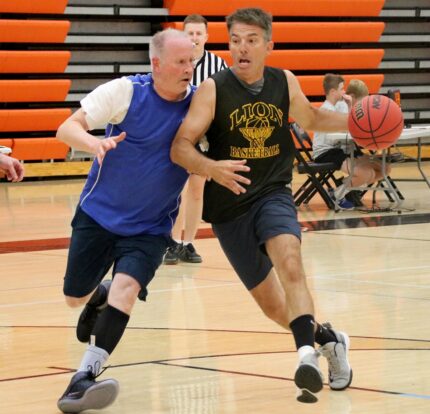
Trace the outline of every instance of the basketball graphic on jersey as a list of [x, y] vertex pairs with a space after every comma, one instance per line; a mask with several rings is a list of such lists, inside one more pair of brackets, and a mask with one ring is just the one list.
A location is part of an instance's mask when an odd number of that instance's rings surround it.
[[267, 117], [254, 116], [254, 117], [246, 120], [246, 125], [244, 128], [240, 128], [240, 131], [245, 138], [250, 142], [250, 148], [260, 147], [264, 147], [264, 143], [271, 135], [274, 129], [274, 127], [270, 125], [269, 121]]
[[273, 104], [268, 104], [264, 102], [257, 102], [253, 104], [246, 104], [232, 112], [230, 115], [231, 123], [231, 130], [235, 129], [239, 130], [241, 134], [248, 142], [248, 146], [230, 146], [230, 154], [232, 158], [265, 158], [275, 156], [279, 154], [279, 145], [265, 146], [265, 141], [270, 138], [273, 132], [277, 126], [282, 126], [282, 121], [283, 112]]

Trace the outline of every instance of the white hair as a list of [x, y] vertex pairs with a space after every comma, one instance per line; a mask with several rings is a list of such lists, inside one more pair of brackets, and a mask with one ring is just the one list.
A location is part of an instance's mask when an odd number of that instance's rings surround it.
[[160, 57], [162, 54], [167, 40], [173, 38], [183, 38], [189, 40], [188, 35], [184, 32], [176, 29], [168, 28], [164, 30], [157, 32], [152, 38], [150, 42], [149, 49], [149, 55], [152, 66], [152, 57]]

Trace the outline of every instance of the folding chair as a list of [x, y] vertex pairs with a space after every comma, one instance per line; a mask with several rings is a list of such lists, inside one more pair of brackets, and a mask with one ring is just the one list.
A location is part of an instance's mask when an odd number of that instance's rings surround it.
[[296, 140], [296, 150], [297, 170], [299, 174], [305, 174], [309, 177], [293, 195], [296, 206], [300, 206], [302, 203], [307, 204], [316, 194], [320, 195], [329, 209], [335, 209], [336, 207], [334, 202], [330, 196], [327, 190], [335, 188], [338, 184], [334, 174], [337, 166], [333, 163], [317, 163], [313, 161], [312, 154], [312, 141], [309, 135], [296, 123], [291, 123], [290, 128]]

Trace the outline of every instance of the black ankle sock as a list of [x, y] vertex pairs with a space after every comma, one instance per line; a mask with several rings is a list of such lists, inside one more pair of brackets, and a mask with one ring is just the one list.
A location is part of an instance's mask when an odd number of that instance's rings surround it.
[[313, 315], [302, 315], [292, 321], [289, 325], [292, 331], [295, 341], [297, 350], [301, 347], [306, 345], [314, 347], [314, 330], [315, 324]]
[[315, 342], [319, 344], [320, 345], [324, 345], [329, 342], [338, 342], [336, 337], [332, 330], [329, 329], [317, 323], [317, 328], [315, 334]]
[[124, 332], [129, 320], [129, 315], [109, 305], [100, 314], [97, 319], [93, 332], [95, 336], [95, 345], [100, 348], [104, 349], [110, 355], [119, 342]]
[[96, 289], [87, 304], [97, 307], [105, 303], [107, 298], [107, 289], [101, 283]]

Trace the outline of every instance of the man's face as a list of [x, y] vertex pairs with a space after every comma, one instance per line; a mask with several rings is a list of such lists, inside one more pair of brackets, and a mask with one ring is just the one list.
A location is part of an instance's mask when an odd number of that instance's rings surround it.
[[194, 58], [196, 59], [200, 58], [203, 54], [205, 45], [208, 39], [208, 35], [205, 23], [188, 23], [184, 26], [184, 30], [194, 45]]
[[338, 85], [337, 89], [333, 89], [334, 93], [334, 97], [336, 101], [337, 102], [342, 100], [345, 93], [344, 84], [344, 82], [342, 82]]
[[234, 23], [230, 30], [230, 36], [229, 47], [233, 60], [233, 66], [236, 72], [239, 76], [253, 73], [264, 68], [265, 60], [267, 56], [273, 48], [273, 42], [265, 39], [263, 29], [257, 26], [240, 23]]
[[171, 38], [166, 40], [163, 51], [160, 57], [153, 57], [153, 71], [158, 81], [158, 85], [170, 93], [175, 94], [180, 94], [185, 92], [191, 80], [193, 72], [193, 45], [187, 38]]

